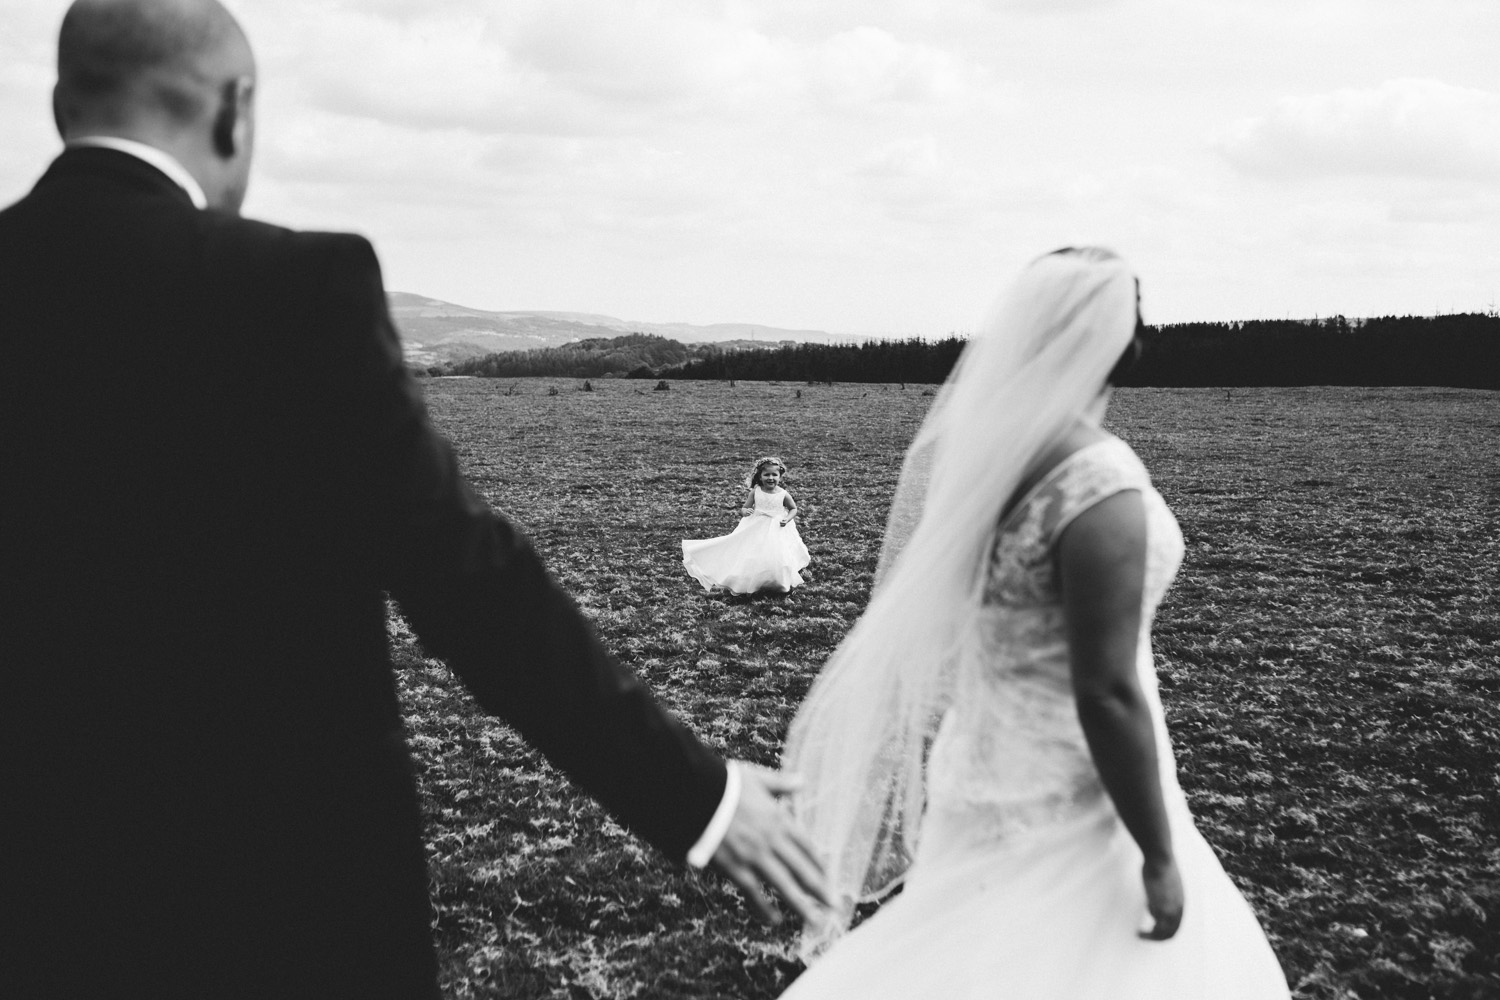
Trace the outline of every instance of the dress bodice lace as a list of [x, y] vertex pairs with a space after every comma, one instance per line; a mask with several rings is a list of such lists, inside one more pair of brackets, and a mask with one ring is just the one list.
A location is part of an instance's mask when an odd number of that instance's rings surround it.
[[784, 500], [786, 493], [782, 488], [778, 487], [769, 493], [756, 486], [752, 491], [754, 498], [754, 510], [755, 514], [771, 516], [779, 518], [786, 515]]
[[1175, 788], [1175, 775], [1159, 701], [1150, 645], [1151, 618], [1180, 565], [1184, 545], [1177, 524], [1137, 457], [1124, 442], [1111, 437], [1078, 450], [1050, 471], [1000, 521], [989, 550], [982, 602], [960, 639], [954, 664], [953, 702], [942, 722], [928, 762], [928, 814], [943, 813], [945, 828], [963, 827], [972, 838], [1002, 839], [1095, 809], [1110, 809], [1078, 721], [1071, 688], [1068, 647], [1054, 556], [1055, 542], [1074, 518], [1101, 500], [1125, 490], [1140, 491], [1145, 509], [1147, 549], [1137, 669], [1154, 717], [1164, 782]]

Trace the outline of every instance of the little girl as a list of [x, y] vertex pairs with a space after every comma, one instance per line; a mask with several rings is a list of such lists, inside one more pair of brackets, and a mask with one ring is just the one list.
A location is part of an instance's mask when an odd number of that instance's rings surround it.
[[750, 492], [750, 507], [743, 509], [745, 515], [730, 535], [708, 539], [682, 541], [683, 561], [688, 571], [707, 591], [719, 586], [739, 595], [765, 591], [785, 593], [804, 582], [799, 571], [807, 566], [811, 559], [794, 523], [798, 509], [790, 494], [779, 485], [787, 469], [778, 457], [766, 457], [757, 461], [745, 484]]

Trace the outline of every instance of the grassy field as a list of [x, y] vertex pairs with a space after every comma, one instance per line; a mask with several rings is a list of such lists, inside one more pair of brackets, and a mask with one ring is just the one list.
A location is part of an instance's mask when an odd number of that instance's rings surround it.
[[[1500, 393], [1451, 389], [1309, 389], [1125, 390], [1117, 394], [1110, 426], [1138, 450], [1181, 522], [1189, 547], [1183, 571], [1157, 618], [1156, 649], [1183, 783], [1205, 834], [1261, 916], [1298, 998], [1476, 998], [1500, 995]], [[615, 651], [712, 745], [730, 755], [774, 764], [789, 720], [815, 672], [862, 609], [902, 448], [932, 399], [920, 387], [683, 382], [657, 393], [645, 382], [599, 380], [588, 394], [568, 380], [441, 380], [425, 384], [435, 421], [453, 438], [478, 489], [525, 527]], [[766, 928], [752, 921], [724, 881], [680, 871], [617, 827], [495, 720], [479, 714], [443, 665], [426, 659], [399, 626], [394, 630], [413, 750], [421, 771], [445, 985], [452, 997], [774, 997], [800, 970], [790, 953], [795, 927]], [[740, 478], [755, 455], [783, 456], [813, 559], [810, 583], [784, 599], [707, 596], [681, 571], [679, 539], [725, 534], [736, 523]]]

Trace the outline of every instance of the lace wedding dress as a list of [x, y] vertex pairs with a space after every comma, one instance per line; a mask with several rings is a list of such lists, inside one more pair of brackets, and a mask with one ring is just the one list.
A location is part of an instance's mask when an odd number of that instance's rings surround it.
[[682, 541], [684, 567], [707, 591], [719, 586], [739, 595], [765, 590], [786, 592], [804, 582], [799, 572], [809, 564], [810, 556], [793, 520], [784, 526], [779, 522], [787, 516], [785, 490], [779, 487], [769, 492], [758, 487], [751, 489], [754, 499], [753, 512], [742, 519], [731, 534], [710, 539]]
[[[1255, 917], [1197, 831], [1179, 788], [1159, 700], [1150, 644], [1150, 618], [1177, 571], [1184, 547], [1178, 525], [1131, 449], [1112, 437], [1074, 453], [1045, 476], [1000, 523], [988, 560], [984, 602], [960, 641], [952, 705], [944, 717], [927, 763], [927, 809], [904, 890], [810, 967], [783, 997], [804, 1000], [819, 998], [1055, 998], [1059, 1000], [1285, 1000], [1286, 981]], [[1077, 716], [1070, 684], [1068, 649], [1052, 551], [1059, 534], [1079, 513], [1121, 490], [1139, 490], [1144, 501], [1148, 541], [1138, 672], [1155, 724], [1162, 785], [1187, 902], [1179, 934], [1165, 943], [1138, 939], [1146, 918], [1140, 852], [1119, 820], [1096, 771]]]

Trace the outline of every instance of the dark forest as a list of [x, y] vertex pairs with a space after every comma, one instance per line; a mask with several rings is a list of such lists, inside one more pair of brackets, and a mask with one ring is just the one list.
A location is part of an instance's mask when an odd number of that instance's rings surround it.
[[[1259, 320], [1239, 322], [1170, 324], [1143, 328], [1141, 358], [1121, 383], [1126, 386], [1175, 387], [1232, 387], [1324, 385], [1369, 386], [1437, 386], [1500, 389], [1500, 314], [1486, 313], [1351, 320], [1341, 316], [1315, 320]], [[946, 379], [965, 342], [956, 335], [940, 339], [872, 340], [856, 344], [784, 343], [776, 348], [747, 349], [683, 344], [657, 336], [634, 334], [624, 337], [586, 341], [554, 349], [499, 353], [426, 371], [422, 374], [494, 377], [623, 377], [674, 379], [936, 384]]]

